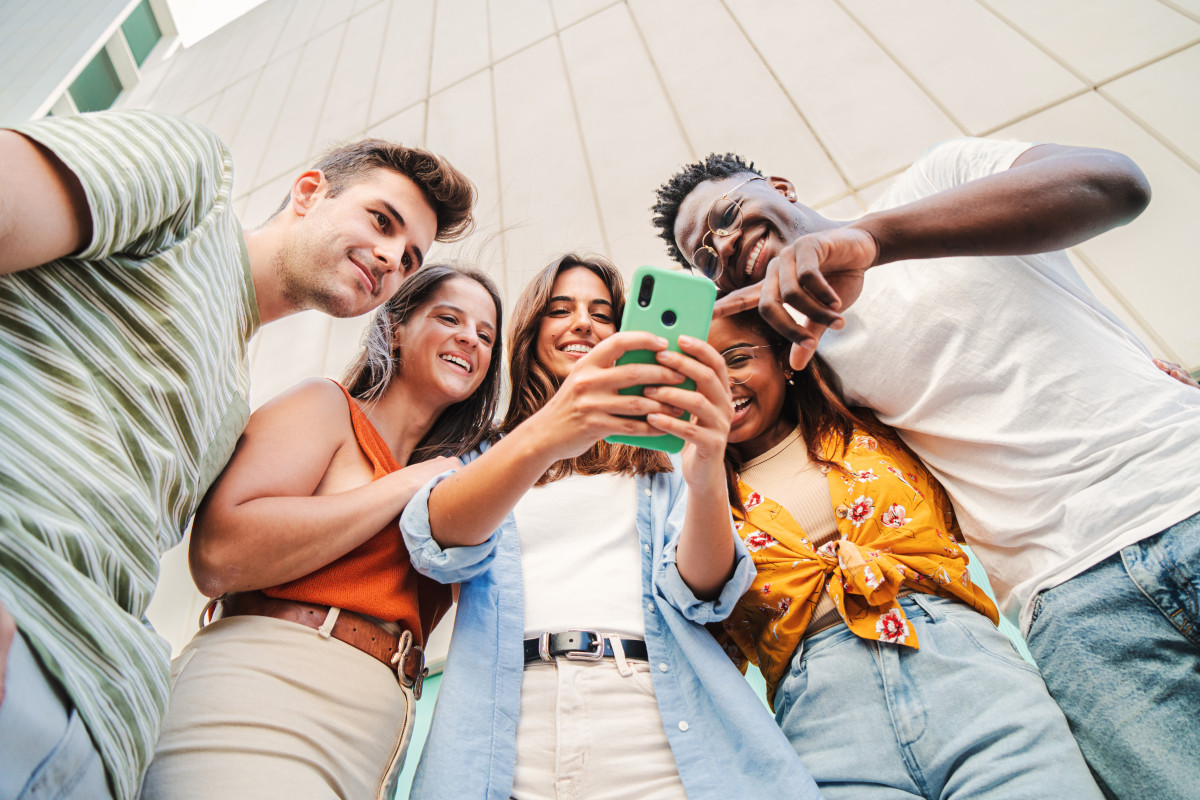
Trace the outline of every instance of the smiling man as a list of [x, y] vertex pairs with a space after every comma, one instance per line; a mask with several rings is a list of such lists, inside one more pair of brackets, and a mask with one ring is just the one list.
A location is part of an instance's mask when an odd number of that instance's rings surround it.
[[246, 344], [260, 325], [308, 308], [345, 318], [380, 306], [420, 264], [433, 240], [458, 238], [470, 228], [474, 191], [469, 179], [434, 154], [372, 139], [338, 148], [296, 179], [281, 209], [261, 227], [245, 232], [231, 211], [232, 165], [228, 150], [213, 134], [183, 119], [142, 112], [121, 112], [39, 120], [0, 135], [0, 345], [0, 789], [0, 798], [19, 797], [27, 786], [60, 787], [64, 796], [133, 798], [153, 746], [168, 692], [168, 648], [143, 619], [157, 579], [159, 555], [178, 541], [190, 516], [229, 456], [248, 417]]
[[[754, 307], [793, 342], [792, 367], [803, 368], [817, 348], [835, 370], [851, 403], [872, 408], [929, 466], [953, 498], [963, 532], [986, 568], [1005, 613], [1019, 614], [1033, 653], [1092, 767], [1112, 797], [1192, 797], [1200, 780], [1200, 752], [1199, 608], [1200, 512], [1200, 393], [1160, 372], [1136, 337], [1092, 295], [1061, 250], [1136, 217], [1149, 201], [1149, 189], [1138, 167], [1121, 154], [1091, 149], [966, 139], [933, 146], [902, 174], [866, 216], [852, 223], [833, 222], [799, 202], [791, 182], [764, 175], [737, 155], [715, 155], [685, 168], [659, 190], [654, 220], [676, 261], [710, 275], [729, 295], [718, 303], [720, 315]], [[784, 303], [807, 317], [794, 320]]]

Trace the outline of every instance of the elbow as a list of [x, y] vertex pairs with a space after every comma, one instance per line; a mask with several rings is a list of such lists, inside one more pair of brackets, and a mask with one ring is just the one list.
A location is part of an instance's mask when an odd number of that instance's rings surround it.
[[1145, 175], [1133, 160], [1122, 154], [1109, 152], [1107, 156], [1105, 168], [1099, 175], [1097, 182], [1099, 190], [1103, 193], [1109, 205], [1113, 225], [1122, 225], [1132, 221], [1145, 210], [1151, 199], [1151, 187]]
[[199, 555], [194, 548], [189, 555], [189, 566], [192, 578], [198, 590], [207, 597], [212, 598], [218, 597], [231, 590], [221, 570], [217, 567], [212, 558], [200, 553]]
[[189, 552], [189, 569], [193, 580], [198, 590], [206, 596], [212, 598], [245, 588], [237, 584], [237, 563], [220, 543], [211, 541], [194, 527]]

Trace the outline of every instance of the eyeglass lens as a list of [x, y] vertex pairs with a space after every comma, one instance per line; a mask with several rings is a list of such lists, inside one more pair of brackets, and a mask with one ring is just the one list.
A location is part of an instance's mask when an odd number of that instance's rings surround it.
[[[739, 204], [734, 200], [724, 196], [716, 201], [710, 211], [706, 220], [709, 229], [714, 238], [728, 236], [737, 231], [742, 223], [742, 216]], [[713, 246], [703, 245], [694, 252], [693, 265], [705, 275], [714, 280], [719, 276], [722, 268], [720, 256]]]
[[734, 348], [725, 352], [723, 357], [727, 368], [727, 373], [731, 383], [737, 384], [744, 383], [749, 377], [755, 356], [753, 348]]

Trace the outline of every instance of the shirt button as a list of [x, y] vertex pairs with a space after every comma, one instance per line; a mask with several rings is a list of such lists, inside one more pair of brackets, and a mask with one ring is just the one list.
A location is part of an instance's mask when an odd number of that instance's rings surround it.
[[646, 488], [645, 490], [644, 488], [644, 493], [647, 497], [651, 496], [652, 493], [650, 488]]
[[643, 546], [643, 550], [645, 553], [649, 554], [651, 550], [650, 546], [647, 544]]
[[685, 721], [681, 721], [677, 724], [680, 731], [685, 732], [689, 729], [689, 724]]
[[648, 602], [646, 605], [647, 610], [650, 612], [654, 612], [655, 610], [655, 606], [653, 602]]
[[665, 663], [659, 663], [658, 667], [660, 671], [664, 673], [668, 671], [668, 665]]

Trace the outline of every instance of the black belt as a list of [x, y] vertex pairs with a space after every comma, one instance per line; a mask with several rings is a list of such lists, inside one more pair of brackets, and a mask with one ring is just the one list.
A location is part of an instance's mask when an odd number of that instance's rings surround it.
[[[590, 660], [597, 661], [603, 658], [614, 658], [611, 641], [595, 631], [574, 630], [560, 633], [543, 634], [538, 638], [524, 639], [524, 658], [525, 664], [541, 661], [549, 661], [558, 656], [563, 656], [572, 660]], [[632, 660], [649, 661], [645, 641], [636, 639], [619, 638], [625, 657]]]

